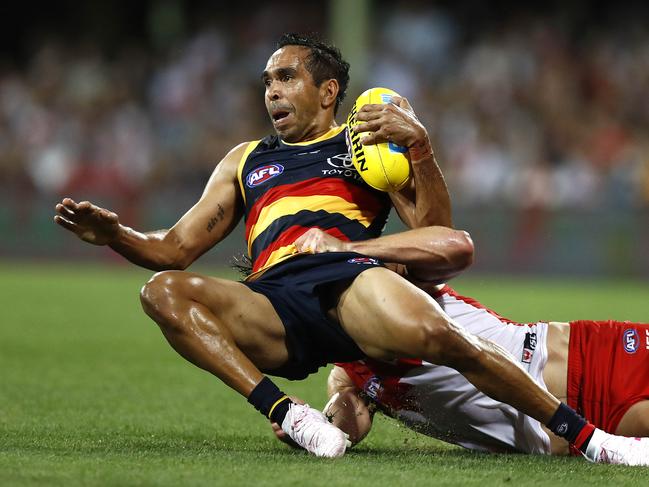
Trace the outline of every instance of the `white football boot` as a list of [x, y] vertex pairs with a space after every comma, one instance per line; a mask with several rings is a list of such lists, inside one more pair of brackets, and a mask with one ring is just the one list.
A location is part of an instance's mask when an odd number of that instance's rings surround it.
[[281, 426], [284, 431], [301, 447], [318, 457], [335, 458], [343, 456], [347, 447], [350, 443], [345, 433], [329, 422], [323, 413], [311, 407], [307, 404], [303, 405], [292, 403]]
[[585, 457], [590, 461], [596, 463], [612, 464], [632, 466], [649, 466], [649, 438], [645, 437], [626, 437], [608, 434], [596, 428], [587, 447]]

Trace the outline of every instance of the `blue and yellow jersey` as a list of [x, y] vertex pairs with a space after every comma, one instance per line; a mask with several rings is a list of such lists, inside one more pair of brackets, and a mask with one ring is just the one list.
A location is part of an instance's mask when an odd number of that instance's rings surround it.
[[263, 270], [298, 253], [293, 242], [309, 229], [316, 227], [342, 240], [355, 241], [378, 237], [384, 228], [391, 206], [388, 194], [371, 188], [360, 177], [352, 165], [346, 141], [346, 125], [335, 128], [315, 140], [294, 144], [283, 142], [276, 134], [250, 143], [245, 151], [238, 168], [238, 178], [245, 204], [245, 232], [249, 255], [253, 264], [253, 273]]

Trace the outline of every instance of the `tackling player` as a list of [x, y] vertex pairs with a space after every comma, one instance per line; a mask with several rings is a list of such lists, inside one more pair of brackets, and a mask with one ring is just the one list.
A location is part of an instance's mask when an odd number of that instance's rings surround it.
[[[450, 318], [469, 332], [493, 342], [504, 349], [544, 388], [567, 403], [604, 432], [631, 437], [649, 437], [649, 324], [612, 321], [541, 322], [524, 324], [508, 320], [471, 298], [461, 296], [446, 284], [413, 281], [433, 298]], [[327, 389], [330, 400], [323, 412], [348, 435], [353, 445], [369, 434], [374, 412], [378, 410], [421, 433], [474, 450], [493, 452], [514, 452], [561, 455], [570, 452], [568, 443], [547, 431], [539, 422], [483, 394], [455, 370], [416, 359], [385, 361], [367, 359], [360, 361], [336, 364], [329, 375]], [[586, 457], [604, 463], [633, 463], [616, 455], [616, 443], [636, 443], [636, 439], [610, 436]], [[310, 247], [316, 252], [341, 251], [348, 246], [318, 230], [312, 230], [295, 244]], [[442, 239], [433, 246], [447, 260], [453, 260], [453, 246], [444, 246]], [[400, 235], [402, 239], [416, 238], [417, 233], [426, 231], [421, 229]], [[403, 275], [408, 272], [403, 266], [389, 265], [393, 270]], [[282, 432], [275, 428], [279, 438], [283, 439]]]
[[[445, 183], [436, 163], [426, 131], [404, 99], [385, 105], [365, 105], [357, 114], [356, 132], [371, 132], [362, 143], [392, 142], [408, 148], [413, 171], [412, 185], [396, 195], [376, 192], [355, 175], [322, 173], [348, 152], [343, 127], [336, 125], [335, 114], [347, 86], [349, 65], [343, 61], [338, 50], [309, 38], [285, 35], [262, 71], [266, 107], [276, 133], [261, 140], [238, 145], [218, 164], [198, 202], [170, 229], [145, 234], [121, 225], [116, 214], [87, 202], [77, 203], [68, 197], [56, 206], [55, 222], [87, 242], [110, 247], [137, 265], [160, 271], [144, 287], [140, 296], [146, 313], [159, 325], [170, 345], [186, 359], [214, 375], [248, 399], [255, 408], [275, 422], [301, 446], [317, 456], [336, 457], [345, 454], [346, 436], [315, 409], [294, 403], [262, 372], [298, 380], [329, 362], [357, 360], [367, 356], [377, 359], [418, 357], [454, 368], [483, 392], [535, 418], [582, 449], [596, 439], [593, 426], [534, 382], [509, 356], [485, 340], [471, 335], [447, 317], [428, 295], [369, 256], [407, 265], [412, 273], [422, 273], [433, 265], [434, 256], [420, 250], [422, 246], [389, 248], [366, 243], [379, 236], [392, 204], [409, 226], [450, 225], [450, 205]], [[255, 272], [244, 284], [183, 271], [194, 261], [229, 234], [244, 215], [248, 248]], [[298, 251], [293, 242], [312, 227], [359, 244], [355, 252], [314, 254]], [[473, 250], [463, 233], [452, 231], [455, 245]]]

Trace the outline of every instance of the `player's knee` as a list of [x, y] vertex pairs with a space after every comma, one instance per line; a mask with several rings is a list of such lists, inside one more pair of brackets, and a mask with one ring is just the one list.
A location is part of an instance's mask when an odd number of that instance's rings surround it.
[[469, 233], [461, 230], [456, 230], [456, 243], [455, 250], [457, 261], [457, 271], [462, 270], [472, 265], [474, 258], [474, 245], [471, 237]]
[[142, 288], [140, 292], [140, 301], [145, 312], [152, 318], [157, 321], [172, 311], [174, 301], [179, 295], [180, 290], [182, 286], [181, 282], [183, 273], [180, 271], [163, 271], [155, 274], [151, 278]]

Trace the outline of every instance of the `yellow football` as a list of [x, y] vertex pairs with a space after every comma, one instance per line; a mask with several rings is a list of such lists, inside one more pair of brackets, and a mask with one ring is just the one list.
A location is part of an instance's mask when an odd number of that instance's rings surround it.
[[391, 103], [391, 96], [398, 96], [397, 92], [384, 88], [372, 88], [362, 93], [356, 100], [347, 118], [348, 132], [348, 144], [353, 164], [360, 175], [367, 184], [378, 190], [390, 192], [398, 191], [404, 187], [410, 178], [410, 167], [407, 148], [389, 142], [363, 146], [359, 140], [369, 132], [355, 133], [351, 129], [356, 125], [360, 123], [356, 117], [358, 111], [364, 104], [372, 104]]

